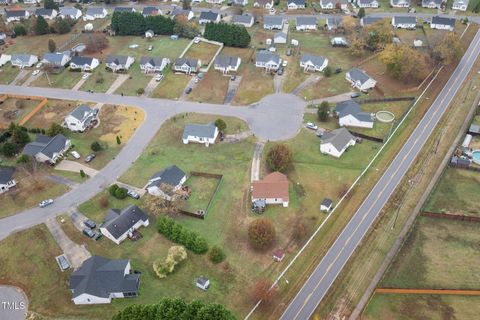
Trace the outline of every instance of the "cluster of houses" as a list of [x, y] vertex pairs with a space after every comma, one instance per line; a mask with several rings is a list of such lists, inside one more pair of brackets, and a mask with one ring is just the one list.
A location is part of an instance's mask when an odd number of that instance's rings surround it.
[[[455, 22], [456, 22], [455, 18], [444, 17], [438, 16], [433, 16], [430, 21], [430, 27], [433, 29], [452, 31], [454, 31], [455, 27]], [[417, 20], [415, 16], [393, 16], [391, 22], [392, 26], [397, 29], [405, 29], [412, 30], [416, 29], [417, 25]]]

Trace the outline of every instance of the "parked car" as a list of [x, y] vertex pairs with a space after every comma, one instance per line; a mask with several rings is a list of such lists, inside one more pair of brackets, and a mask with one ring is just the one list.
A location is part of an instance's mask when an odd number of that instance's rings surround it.
[[195, 84], [197, 84], [200, 80], [197, 76], [194, 81]]
[[96, 223], [93, 221], [89, 219], [86, 220], [82, 223], [87, 227], [91, 229], [94, 229], [96, 227]]
[[134, 191], [133, 190], [129, 190], [127, 193], [127, 195], [134, 199], [138, 200], [140, 197], [140, 195]]
[[192, 89], [190, 86], [189, 88], [187, 88], [185, 92], [187, 95], [191, 93]]
[[306, 126], [308, 128], [313, 130], [317, 130], [318, 128], [318, 126], [311, 122], [308, 122]]
[[94, 236], [93, 237], [94, 240], [96, 241], [100, 240], [103, 236], [100, 232], [96, 232]]
[[83, 232], [83, 234], [90, 238], [92, 238], [97, 234], [89, 228], [84, 228], [82, 232]]
[[70, 268], [70, 265], [67, 260], [65, 256], [61, 256], [57, 258], [59, 264], [62, 271], [64, 271]]
[[279, 68], [277, 71], [277, 75], [281, 76], [282, 74], [283, 76], [284, 69], [283, 68]]
[[159, 82], [160, 81], [163, 79], [163, 74], [157, 74], [155, 77], [155, 81]]
[[200, 38], [199, 37], [195, 37], [194, 39], [194, 43], [197, 44], [200, 42]]
[[352, 94], [351, 93], [351, 98], [356, 98], [361, 96], [361, 94], [357, 92]]
[[44, 200], [39, 203], [39, 207], [43, 208], [47, 206], [52, 204], [55, 201], [52, 199], [46, 199], [48, 200]]
[[36, 69], [38, 70], [34, 70], [32, 74], [34, 76], [38, 75], [40, 71], [41, 70]]
[[41, 63], [40, 61], [36, 66], [37, 69], [40, 69], [43, 65], [42, 61]]
[[335, 74], [336, 72], [337, 74], [342, 72], [342, 68], [338, 67], [340, 68], [336, 68], [335, 70]]
[[230, 78], [231, 81], [235, 81], [236, 80], [236, 76], [234, 75], [233, 74]]
[[96, 156], [93, 152], [92, 154], [90, 154], [85, 158], [85, 162], [88, 163], [92, 161]]
[[74, 158], [78, 160], [79, 158], [80, 160], [80, 154], [76, 151], [71, 151], [70, 153]]
[[85, 80], [89, 77], [89, 74], [88, 73], [84, 73], [82, 76], [82, 79]]
[[292, 54], [292, 50], [290, 49], [288, 49], [286, 53], [287, 56], [291, 56]]
[[283, 60], [282, 65], [284, 67], [286, 67], [288, 65], [288, 61], [287, 60]]
[[153, 45], [148, 45], [150, 46], [146, 49], [149, 51], [152, 51], [153, 49]]

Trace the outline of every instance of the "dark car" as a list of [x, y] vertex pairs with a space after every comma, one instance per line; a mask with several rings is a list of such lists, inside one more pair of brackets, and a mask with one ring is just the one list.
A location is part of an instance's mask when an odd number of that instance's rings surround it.
[[277, 72], [277, 75], [281, 76], [282, 74], [283, 76], [284, 69], [283, 68], [279, 68]]
[[233, 74], [230, 78], [231, 81], [235, 81], [236, 80], [236, 76], [234, 75]]
[[90, 154], [85, 158], [85, 162], [88, 163], [92, 161], [96, 156], [93, 152], [92, 154]]
[[97, 233], [94, 233], [93, 239], [96, 241], [100, 240], [103, 236], [100, 232], [95, 232]]
[[94, 229], [96, 227], [96, 223], [93, 221], [89, 219], [88, 219], [83, 222], [85, 226], [91, 229]]
[[337, 74], [342, 72], [342, 68], [336, 68], [335, 73], [337, 73]]
[[361, 96], [361, 94], [357, 92], [358, 93], [355, 93], [351, 94], [351, 98], [357, 98]]
[[187, 88], [185, 92], [187, 95], [191, 93], [192, 89], [190, 86], [189, 88]]
[[83, 230], [83, 234], [90, 238], [92, 238], [97, 234], [89, 228], [84, 228]]

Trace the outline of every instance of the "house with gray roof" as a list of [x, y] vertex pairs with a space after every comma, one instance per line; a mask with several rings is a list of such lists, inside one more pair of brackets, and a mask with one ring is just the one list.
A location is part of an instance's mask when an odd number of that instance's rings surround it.
[[256, 61], [255, 63], [256, 67], [263, 68], [267, 71], [272, 71], [270, 70], [277, 71], [280, 66], [282, 62], [282, 61], [279, 55], [266, 50], [261, 50], [256, 52]]
[[366, 16], [362, 18], [361, 17], [360, 24], [363, 28], [364, 27], [372, 24], [378, 21], [380, 21], [385, 18], [379, 17], [370, 16]]
[[452, 18], [437, 16], [433, 16], [431, 19], [431, 23], [430, 25], [432, 29], [437, 29], [442, 30], [453, 31], [455, 27], [456, 18]]
[[76, 305], [95, 304], [109, 304], [113, 298], [124, 298], [137, 297], [140, 283], [140, 273], [132, 273], [130, 261], [117, 259], [112, 260], [98, 256], [92, 256], [83, 262], [81, 266], [73, 272], [70, 278], [69, 288], [72, 293], [72, 300]]
[[267, 9], [269, 9], [273, 8], [274, 4], [274, 0], [253, 0], [253, 6], [255, 7], [259, 7]]
[[134, 62], [134, 57], [129, 56], [117, 55], [109, 55], [107, 58], [106, 63], [106, 67], [109, 69], [113, 72], [123, 72], [127, 71]]
[[357, 68], [351, 68], [346, 74], [346, 80], [350, 82], [352, 86], [358, 89], [363, 91], [371, 89], [375, 87], [376, 83], [376, 81], [372, 78], [365, 72]]
[[320, 145], [320, 152], [323, 154], [327, 154], [339, 158], [350, 146], [354, 146], [356, 142], [355, 138], [347, 129], [343, 128], [339, 128], [329, 132], [326, 132], [322, 135]]
[[158, 7], [152, 6], [145, 6], [142, 11], [142, 15], [145, 17], [149, 16], [153, 16], [161, 14], [161, 12]]
[[70, 70], [86, 72], [90, 72], [94, 70], [95, 68], [99, 66], [100, 63], [98, 59], [92, 57], [82, 56], [74, 56], [70, 61], [70, 62], [69, 66]]
[[42, 60], [42, 63], [50, 65], [57, 68], [63, 67], [69, 63], [71, 59], [70, 55], [67, 51], [62, 53], [45, 53]]
[[304, 72], [306, 72], [313, 71], [313, 72], [317, 71], [321, 72], [327, 67], [328, 63], [328, 59], [324, 57], [311, 54], [307, 53], [304, 53], [300, 59], [300, 67], [303, 68]]
[[422, 0], [422, 7], [426, 8], [435, 9], [441, 9], [443, 3], [447, 1], [441, 0]]
[[147, 74], [150, 73], [162, 72], [170, 63], [171, 62], [169, 58], [161, 57], [154, 57], [142, 56], [141, 59], [140, 64], [140, 68], [143, 72]]
[[114, 9], [114, 13], [119, 12], [127, 12], [131, 13], [136, 12], [135, 8], [131, 7], [115, 7]]
[[264, 29], [271, 30], [282, 30], [284, 23], [284, 18], [281, 16], [280, 16], [269, 15], [264, 17]]
[[452, 5], [452, 9], [454, 10], [465, 11], [467, 10], [469, 4], [469, 0], [454, 0]]
[[92, 126], [94, 122], [97, 118], [98, 113], [98, 109], [91, 108], [86, 105], [80, 105], [67, 115], [64, 120], [64, 127], [68, 128], [70, 131], [77, 132], [83, 132], [87, 129]]
[[356, 127], [367, 128], [373, 128], [374, 122], [371, 113], [362, 112], [360, 105], [356, 101], [352, 100], [348, 100], [341, 102], [337, 103], [335, 111], [337, 116], [339, 120], [339, 125], [343, 127], [344, 126]]
[[12, 54], [10, 60], [11, 65], [17, 67], [21, 68], [30, 67], [37, 63], [38, 61], [38, 57], [34, 55], [26, 54]]
[[155, 196], [162, 197], [170, 202], [175, 192], [181, 188], [185, 182], [187, 178], [187, 174], [175, 165], [173, 165], [154, 174], [149, 180], [146, 188], [149, 194]]
[[147, 215], [140, 208], [135, 205], [129, 205], [122, 210], [116, 209], [110, 209], [108, 212], [104, 222], [100, 227], [100, 231], [103, 235], [111, 240], [118, 245], [130, 236], [131, 237], [134, 231], [138, 230], [141, 227], [147, 227], [149, 224], [149, 220]]
[[390, 5], [393, 7], [406, 8], [410, 7], [411, 1], [409, 0], [390, 0]]
[[173, 17], [180, 16], [184, 16], [189, 20], [193, 19], [194, 15], [193, 11], [191, 10], [185, 10], [180, 7], [175, 7], [171, 12], [171, 16]]
[[203, 11], [200, 13], [199, 20], [199, 24], [205, 24], [209, 22], [217, 23], [220, 22], [220, 14], [217, 13], [212, 11]]
[[340, 7], [340, 9], [344, 10], [347, 9], [348, 3], [348, 1], [346, 0], [320, 0], [320, 4], [321, 8], [325, 10], [328, 9], [334, 9]]
[[71, 146], [71, 141], [63, 135], [59, 134], [53, 137], [38, 134], [35, 141], [30, 143], [26, 144], [22, 152], [24, 154], [33, 157], [37, 162], [44, 163], [55, 164], [64, 154]]
[[304, 9], [305, 7], [305, 0], [287, 0], [287, 9], [290, 10]]
[[378, 1], [376, 0], [357, 0], [357, 3], [358, 7], [363, 8], [378, 8], [380, 5]]
[[12, 188], [16, 186], [16, 182], [13, 176], [15, 169], [14, 167], [0, 167], [0, 194], [4, 193], [8, 191]]
[[244, 6], [248, 5], [248, 0], [233, 0], [233, 5], [236, 6]]
[[296, 17], [296, 30], [299, 31], [317, 30], [317, 18], [314, 16], [298, 16], [300, 17]]
[[74, 7], [61, 7], [60, 9], [59, 16], [65, 19], [65, 18], [69, 18], [73, 20], [78, 20], [82, 15], [82, 11]]
[[42, 17], [47, 20], [51, 20], [57, 17], [58, 13], [57, 10], [53, 9], [52, 9], [39, 8], [34, 11], [34, 15], [37, 17], [41, 16]]
[[326, 25], [327, 30], [335, 30], [343, 26], [343, 18], [341, 17], [330, 17], [326, 19]]
[[405, 29], [412, 30], [416, 29], [417, 22], [415, 16], [395, 16], [393, 17], [392, 18], [392, 26], [397, 29]]
[[201, 61], [198, 59], [178, 58], [177, 58], [174, 63], [173, 68], [174, 71], [189, 74], [198, 72], [201, 66]]
[[19, 21], [27, 19], [30, 17], [30, 13], [26, 10], [5, 10], [5, 15], [7, 23], [8, 22]]
[[248, 28], [248, 27], [252, 27], [254, 23], [254, 17], [251, 15], [234, 15], [231, 20], [233, 24], [240, 25], [242, 25]]
[[108, 15], [108, 11], [105, 8], [101, 7], [89, 7], [86, 12], [83, 19], [85, 21], [93, 21], [97, 19], [104, 19]]
[[182, 137], [183, 144], [187, 144], [191, 142], [203, 144], [207, 147], [211, 144], [214, 144], [218, 136], [219, 131], [215, 124], [213, 122], [206, 124], [188, 124], [184, 127], [184, 131]]
[[273, 40], [274, 44], [286, 44], [287, 42], [287, 37], [288, 37], [287, 33], [283, 32], [284, 31], [280, 31], [276, 33], [275, 32]]
[[239, 67], [241, 63], [241, 58], [237, 56], [218, 55], [215, 59], [214, 62], [214, 69], [226, 74], [230, 72], [237, 72]]

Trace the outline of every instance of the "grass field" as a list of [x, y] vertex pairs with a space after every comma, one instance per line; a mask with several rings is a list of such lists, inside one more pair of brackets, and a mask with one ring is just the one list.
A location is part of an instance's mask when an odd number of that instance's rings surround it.
[[270, 73], [266, 73], [264, 69], [256, 68], [254, 64], [250, 63], [245, 67], [242, 73], [242, 79], [237, 92], [233, 99], [232, 103], [238, 105], [246, 105], [251, 104], [260, 100], [267, 95], [274, 92], [273, 81], [273, 77]]
[[184, 185], [189, 187], [191, 189], [191, 193], [188, 200], [182, 201], [181, 208], [188, 211], [195, 213], [196, 211], [203, 210], [207, 214], [206, 208], [207, 209], [208, 204], [214, 195], [218, 184], [220, 181], [220, 179], [209, 177], [205, 177], [190, 175]]
[[18, 68], [13, 67], [9, 65], [6, 65], [1, 68], [0, 69], [0, 84], [8, 84], [12, 82], [20, 71]]
[[208, 65], [213, 58], [215, 54], [220, 48], [219, 46], [201, 41], [201, 42], [197, 43], [193, 43], [183, 57], [191, 59], [199, 59], [204, 67], [205, 66]]
[[424, 208], [424, 210], [434, 212], [456, 214], [478, 216], [480, 216], [480, 204], [477, 197], [480, 191], [480, 173], [476, 172], [452, 168], [447, 168], [431, 195]]
[[113, 83], [117, 77], [117, 74], [107, 70], [103, 66], [99, 66], [94, 70], [85, 82], [80, 89], [84, 91], [88, 91], [93, 90], [94, 92], [98, 92], [105, 93], [110, 87]]
[[155, 98], [177, 99], [181, 96], [187, 85], [192, 77], [184, 74], [176, 74], [171, 71], [171, 68], [163, 72], [164, 76], [163, 80], [160, 83], [157, 87], [152, 93], [151, 96]]
[[[78, 72], [71, 72], [68, 68], [57, 74], [49, 74], [47, 80], [47, 77], [44, 72], [42, 75], [37, 76], [36, 80], [31, 83], [30, 86], [41, 87], [51, 87], [67, 89], [71, 89], [81, 79], [82, 73]], [[50, 80], [49, 83], [48, 79]]]
[[230, 76], [225, 76], [220, 72], [216, 71], [211, 68], [209, 72], [205, 76], [197, 85], [193, 91], [189, 94], [188, 99], [192, 101], [211, 103], [223, 104], [228, 88]]
[[115, 92], [117, 95], [122, 93], [125, 95], [136, 96], [138, 95], [137, 90], [140, 89], [144, 89], [150, 81], [154, 75], [147, 75], [141, 71], [141, 69], [137, 66], [131, 67], [128, 72], [129, 77]]
[[7, 98], [4, 102], [0, 103], [0, 129], [7, 129], [11, 122], [17, 123], [26, 115], [37, 105], [40, 103], [40, 100], [32, 100], [11, 98]]

